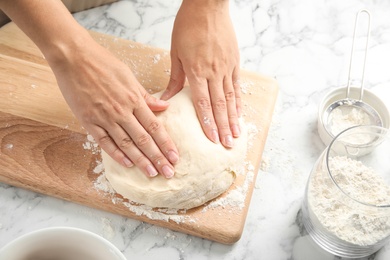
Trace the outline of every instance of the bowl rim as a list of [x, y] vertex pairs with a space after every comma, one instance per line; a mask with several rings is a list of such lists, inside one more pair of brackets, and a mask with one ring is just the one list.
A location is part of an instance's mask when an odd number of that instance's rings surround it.
[[112, 243], [106, 239], [91, 231], [86, 230], [81, 228], [62, 226], [57, 226], [53, 227], [49, 227], [37, 229], [23, 234], [4, 245], [0, 250], [0, 255], [7, 253], [8, 250], [12, 250], [12, 247], [14, 247], [20, 243], [32, 239], [37, 236], [42, 236], [40, 235], [46, 234], [62, 232], [72, 232], [85, 235], [88, 237], [105, 245], [111, 250], [118, 256], [123, 260], [127, 260], [121, 251]]
[[[317, 112], [317, 130], [319, 133], [321, 139], [327, 147], [336, 136], [331, 133], [325, 128], [323, 120], [323, 115], [328, 106], [327, 103], [335, 97], [340, 94], [346, 91], [346, 86], [338, 86], [340, 87], [333, 88], [324, 94], [322, 99], [320, 101]], [[367, 94], [370, 99], [375, 99], [374, 105], [370, 102], [366, 103], [373, 107], [378, 113], [382, 119], [383, 125], [382, 127], [389, 129], [390, 127], [390, 113], [389, 108], [382, 100], [379, 96], [369, 89], [364, 88], [364, 94], [367, 99]], [[350, 95], [356, 94], [360, 93], [360, 87], [353, 85], [350, 88]], [[377, 110], [377, 107], [381, 107], [383, 109]]]

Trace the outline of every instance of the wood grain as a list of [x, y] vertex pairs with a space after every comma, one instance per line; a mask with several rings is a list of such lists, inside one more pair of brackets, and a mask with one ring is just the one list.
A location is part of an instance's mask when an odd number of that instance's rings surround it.
[[[86, 134], [69, 109], [56, 85], [56, 80], [44, 57], [34, 44], [12, 23], [0, 28], [0, 93], [1, 97], [0, 106], [0, 181], [12, 185], [95, 208], [107, 211], [190, 234], [231, 245], [241, 237], [256, 177], [248, 175], [239, 175], [229, 191], [248, 184], [244, 208], [240, 209], [228, 206], [205, 210], [203, 206], [178, 214], [192, 221], [177, 222], [151, 219], [144, 215], [138, 215], [130, 210], [126, 200], [117, 194], [110, 194], [95, 188], [94, 184], [99, 175], [92, 171], [101, 159], [99, 154], [84, 149], [83, 145], [87, 141]], [[245, 120], [256, 125], [257, 130], [251, 142], [247, 157], [248, 162], [254, 166], [254, 174], [258, 171], [262, 153], [266, 140], [278, 91], [276, 80], [243, 70], [240, 77], [243, 88], [244, 115]], [[90, 32], [96, 41], [107, 48], [132, 69], [137, 78], [150, 93], [164, 89], [169, 79], [170, 60], [168, 51], [94, 32]]]

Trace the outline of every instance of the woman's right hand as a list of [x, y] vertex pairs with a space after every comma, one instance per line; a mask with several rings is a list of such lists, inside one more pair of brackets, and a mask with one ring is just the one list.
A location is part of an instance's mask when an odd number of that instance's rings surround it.
[[161, 123], [152, 112], [165, 110], [168, 106], [168, 102], [157, 99], [148, 94], [135, 77], [127, 65], [121, 62], [107, 50], [98, 44], [91, 37], [90, 41], [80, 43], [82, 47], [78, 46], [74, 49], [68, 49], [68, 45], [59, 52], [64, 54], [59, 60], [57, 51], [55, 59], [48, 59], [64, 97], [75, 115], [87, 131], [93, 136], [96, 141], [111, 157], [124, 166], [130, 167], [134, 164], [142, 170], [147, 176], [154, 177], [159, 173], [170, 179], [174, 173], [174, 165], [178, 160], [178, 152], [173, 142]]
[[140, 84], [127, 66], [116, 58], [107, 50], [94, 41], [87, 31], [77, 23], [61, 1], [38, 1], [22, 0], [4, 1], [0, 0], [0, 8], [30, 37], [43, 53], [55, 75], [59, 86], [65, 99], [73, 112], [87, 131], [91, 134], [101, 147], [115, 160], [126, 167], [130, 167], [134, 164], [149, 176], [155, 176], [159, 173], [168, 178], [172, 177], [174, 173], [173, 165], [179, 160], [177, 148], [164, 128], [152, 112], [164, 110], [169, 106], [167, 102], [158, 100], [149, 95]]

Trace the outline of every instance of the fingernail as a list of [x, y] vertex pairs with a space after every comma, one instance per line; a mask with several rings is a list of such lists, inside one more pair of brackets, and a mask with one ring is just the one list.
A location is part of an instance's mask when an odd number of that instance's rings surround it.
[[126, 156], [123, 160], [123, 162], [126, 166], [127, 167], [132, 167], [133, 165], [133, 164]]
[[225, 145], [228, 147], [233, 147], [233, 139], [231, 135], [227, 135], [226, 137], [225, 135], [225, 139], [224, 142], [225, 140]]
[[239, 137], [241, 132], [240, 133], [240, 129], [238, 125], [236, 124], [235, 123], [232, 127], [232, 132], [234, 137]]
[[168, 158], [171, 163], [176, 163], [179, 159], [179, 158], [176, 152], [171, 150], [171, 151], [168, 152]]
[[172, 168], [167, 165], [165, 165], [162, 167], [162, 171], [165, 177], [168, 178], [172, 178], [174, 174], [174, 172]]
[[158, 175], [158, 173], [156, 169], [151, 165], [147, 165], [146, 169], [150, 177], [154, 177]]
[[216, 143], [219, 143], [219, 137], [218, 133], [216, 129], [213, 129], [212, 132], [212, 141]]

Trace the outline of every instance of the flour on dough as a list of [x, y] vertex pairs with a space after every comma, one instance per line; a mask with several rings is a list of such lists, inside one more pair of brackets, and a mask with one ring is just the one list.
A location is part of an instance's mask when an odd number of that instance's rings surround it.
[[106, 177], [116, 192], [134, 202], [154, 207], [159, 207], [179, 209], [187, 209], [199, 206], [221, 194], [229, 188], [234, 180], [238, 169], [243, 168], [247, 146], [247, 132], [243, 121], [241, 121], [241, 136], [234, 139], [235, 145], [233, 149], [226, 149], [220, 144], [216, 144], [207, 139], [198, 120], [191, 99], [189, 88], [187, 87], [170, 99], [170, 106], [166, 111], [158, 113], [157, 117], [163, 124], [178, 148], [180, 159], [175, 166], [175, 174], [173, 178], [167, 179], [160, 175], [153, 178], [148, 177], [136, 167], [127, 168], [122, 166], [102, 151], [102, 156]]

